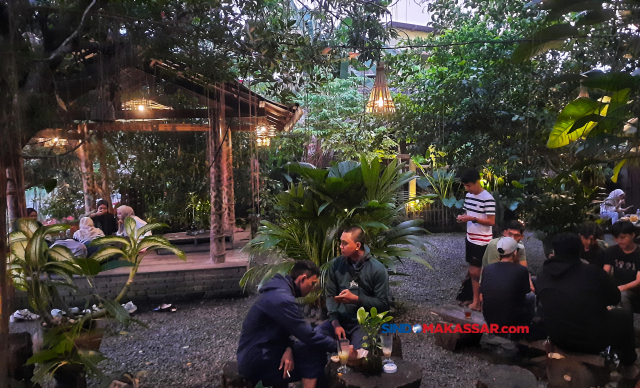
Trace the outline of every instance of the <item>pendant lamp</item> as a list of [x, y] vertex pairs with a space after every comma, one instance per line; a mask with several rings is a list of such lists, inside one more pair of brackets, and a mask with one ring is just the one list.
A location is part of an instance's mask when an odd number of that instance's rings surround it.
[[373, 88], [366, 106], [366, 113], [381, 114], [386, 115], [395, 113], [395, 106], [390, 94], [390, 92], [386, 80], [384, 62], [379, 62], [376, 71], [376, 76]]

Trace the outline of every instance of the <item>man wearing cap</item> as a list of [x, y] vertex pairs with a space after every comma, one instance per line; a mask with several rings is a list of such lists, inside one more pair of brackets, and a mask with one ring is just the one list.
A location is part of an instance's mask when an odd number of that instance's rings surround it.
[[518, 242], [510, 237], [503, 237], [495, 244], [500, 257], [500, 261], [489, 265], [483, 268], [482, 279], [480, 287], [480, 291], [483, 302], [483, 314], [487, 323], [503, 326], [529, 325], [534, 315], [535, 296], [530, 292], [529, 273], [526, 267], [519, 264], [518, 259]]
[[500, 261], [500, 255], [497, 249], [497, 242], [504, 237], [510, 237], [518, 243], [518, 260], [521, 265], [527, 267], [526, 251], [524, 246], [521, 242], [524, 237], [524, 232], [525, 228], [523, 224], [517, 220], [510, 220], [504, 226], [503, 237], [492, 239], [488, 244], [482, 259], [482, 266], [485, 267], [489, 265]]

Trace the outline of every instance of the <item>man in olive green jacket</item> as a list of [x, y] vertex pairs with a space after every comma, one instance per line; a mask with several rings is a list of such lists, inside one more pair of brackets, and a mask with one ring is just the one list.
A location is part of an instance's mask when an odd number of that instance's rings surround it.
[[363, 306], [368, 312], [373, 306], [380, 312], [389, 311], [389, 285], [387, 269], [383, 265], [364, 250], [364, 231], [358, 226], [347, 229], [341, 236], [340, 248], [342, 255], [333, 259], [327, 274], [325, 290], [329, 320], [320, 327], [325, 332], [334, 333], [338, 339], [348, 338], [355, 349], [361, 348], [365, 334], [358, 324], [357, 317], [357, 310]]

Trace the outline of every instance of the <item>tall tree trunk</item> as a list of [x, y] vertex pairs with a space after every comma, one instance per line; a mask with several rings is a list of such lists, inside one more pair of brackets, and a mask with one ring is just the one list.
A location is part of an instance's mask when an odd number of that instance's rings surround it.
[[221, 148], [222, 156], [223, 193], [224, 205], [223, 223], [226, 235], [232, 236], [235, 229], [235, 207], [234, 186], [233, 163], [231, 131], [229, 128], [228, 131], [224, 131], [225, 137]]
[[[216, 92], [216, 108], [210, 109], [209, 126], [209, 147], [210, 179], [211, 224], [210, 233], [210, 255], [212, 263], [224, 263], [226, 259], [225, 251], [224, 236], [223, 214], [224, 212], [223, 197], [222, 157], [221, 146], [223, 131], [226, 127], [224, 105], [224, 93]], [[217, 84], [217, 86], [224, 87], [224, 84]]]
[[95, 207], [95, 194], [94, 190], [95, 182], [93, 171], [93, 167], [90, 156], [90, 149], [88, 141], [88, 134], [85, 126], [81, 124], [80, 130], [84, 135], [84, 144], [77, 149], [76, 153], [79, 159], [82, 176], [84, 200], [85, 214], [89, 214]]
[[23, 160], [22, 159], [19, 151], [14, 151], [9, 155], [11, 164], [5, 168], [6, 174], [6, 200], [10, 224], [12, 224], [15, 219], [19, 218], [26, 217], [26, 198], [24, 184]]
[[[9, 300], [11, 294], [9, 291], [10, 283], [8, 280], [6, 264], [7, 260], [6, 253], [7, 253], [6, 238], [7, 234], [6, 225], [7, 198], [6, 193], [7, 188], [6, 181], [6, 175], [0, 172], [0, 264], [0, 303], [0, 356], [0, 386], [5, 387], [9, 386], [8, 381], [8, 360], [9, 348], [8, 344], [9, 322], [10, 311]], [[6, 166], [3, 159], [7, 151], [7, 147], [0, 146], [0, 171], [4, 173]], [[5, 132], [6, 127], [2, 126], [3, 128], [2, 132]]]
[[107, 166], [106, 161], [105, 148], [103, 140], [104, 134], [102, 131], [98, 131], [97, 136], [97, 153], [98, 161], [100, 165], [101, 185], [101, 189], [103, 200], [107, 201], [109, 205], [109, 209], [113, 208], [112, 207], [110, 185]]

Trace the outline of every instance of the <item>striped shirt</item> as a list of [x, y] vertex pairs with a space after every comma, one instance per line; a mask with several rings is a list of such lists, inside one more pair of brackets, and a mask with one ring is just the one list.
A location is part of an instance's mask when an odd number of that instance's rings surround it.
[[[496, 207], [494, 198], [488, 191], [484, 190], [477, 195], [467, 193], [466, 196], [463, 209], [465, 210], [467, 215], [473, 217], [480, 219], [487, 218], [491, 215], [495, 215], [495, 211]], [[469, 221], [467, 224], [467, 239], [474, 244], [484, 246], [489, 244], [493, 237], [492, 231], [492, 227], [483, 225]]]

